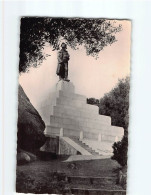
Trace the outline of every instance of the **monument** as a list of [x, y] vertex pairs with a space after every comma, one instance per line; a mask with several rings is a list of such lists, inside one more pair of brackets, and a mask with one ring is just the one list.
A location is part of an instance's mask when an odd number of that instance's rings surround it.
[[[49, 136], [58, 136], [62, 139], [66, 137], [65, 141], [72, 145], [78, 150], [78, 146], [77, 143], [81, 145], [82, 143], [87, 145], [99, 154], [103, 154], [101, 153], [103, 147], [104, 151], [108, 150], [112, 154], [112, 145], [113, 143], [121, 140], [124, 134], [124, 130], [122, 127], [112, 126], [111, 123], [111, 117], [102, 115], [99, 114], [99, 106], [87, 104], [86, 96], [75, 93], [75, 88], [72, 82], [69, 82], [68, 77], [68, 67], [69, 55], [67, 51], [67, 47], [65, 43], [62, 43], [61, 47], [62, 47], [58, 54], [58, 64], [56, 73], [59, 77], [59, 81], [56, 85], [56, 91], [50, 94], [48, 98], [43, 102], [38, 110], [42, 117], [46, 125], [45, 133]], [[78, 142], [76, 143], [73, 142], [78, 140]], [[87, 152], [84, 153], [88, 154]]]
[[56, 73], [59, 77], [60, 81], [62, 78], [62, 80], [69, 81], [68, 78], [68, 62], [70, 58], [68, 51], [65, 49], [67, 49], [67, 45], [64, 43], [61, 44], [62, 49], [58, 52], [58, 64]]
[[38, 110], [42, 117], [46, 125], [45, 134], [51, 136], [55, 136], [68, 137], [72, 139], [73, 137], [78, 139], [82, 142], [86, 144], [94, 145], [94, 142], [108, 143], [111, 151], [112, 149], [112, 145], [116, 140], [120, 141], [124, 134], [124, 130], [122, 127], [112, 126], [111, 123], [111, 117], [102, 115], [99, 115], [99, 110], [98, 106], [92, 105], [87, 104], [85, 96], [75, 93], [75, 88], [73, 83], [64, 81], [65, 80], [60, 80], [56, 85], [56, 91], [50, 95], [47, 99], [41, 106]]

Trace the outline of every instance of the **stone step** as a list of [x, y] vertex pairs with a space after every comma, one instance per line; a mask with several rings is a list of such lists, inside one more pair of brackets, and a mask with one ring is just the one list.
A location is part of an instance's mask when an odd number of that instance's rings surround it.
[[67, 93], [66, 91], [64, 92], [63, 90], [59, 90], [58, 93], [58, 97], [63, 97], [65, 99], [69, 99], [82, 101], [86, 103], [86, 96], [74, 93]]
[[103, 141], [104, 142], [100, 141], [97, 141], [85, 139], [82, 139], [81, 142], [88, 146], [93, 150], [101, 155], [106, 156], [112, 156], [113, 154], [113, 149], [112, 147], [113, 143], [111, 143]]
[[89, 122], [79, 121], [79, 120], [75, 118], [76, 119], [70, 118], [63, 118], [56, 116], [51, 116], [50, 119], [50, 123], [46, 123], [46, 126], [50, 126], [58, 128], [64, 128], [65, 132], [67, 129], [71, 129], [77, 131], [83, 131], [84, 133], [85, 138], [89, 138], [89, 134], [96, 134], [97, 139], [98, 139], [98, 135], [101, 134], [102, 140], [107, 141], [107, 140], [113, 142], [115, 141], [115, 137], [118, 136], [120, 140], [121, 139], [123, 134], [123, 129], [118, 128], [111, 126], [103, 124], [97, 124]]
[[76, 150], [82, 155], [91, 155], [91, 153], [89, 152], [84, 148], [80, 145], [78, 144], [73, 140], [68, 137], [61, 137], [60, 139], [64, 140], [64, 141], [74, 148]]
[[79, 120], [77, 121], [89, 122], [97, 124], [97, 123], [100, 124], [105, 124], [109, 126], [111, 126], [111, 118], [107, 116], [101, 115], [96, 115], [95, 117], [91, 117], [90, 115], [85, 116], [84, 114], [84, 116], [80, 115], [80, 117], [78, 112], [63, 112], [61, 109], [61, 111], [55, 108], [54, 108], [52, 112], [53, 113], [49, 115], [49, 117], [53, 114], [54, 117], [69, 118]]
[[73, 140], [79, 145], [93, 155], [97, 155], [100, 153], [98, 153], [87, 145], [83, 143], [76, 137], [69, 137]]
[[77, 195], [85, 195], [83, 194], [88, 195], [126, 195], [126, 191], [124, 190], [106, 190], [98, 189], [94, 189], [88, 188], [90, 189], [86, 188], [75, 188], [77, 187], [71, 189], [71, 193]]
[[72, 180], [73, 184], [75, 180], [79, 181], [80, 179], [80, 183], [82, 180], [83, 182], [96, 183], [104, 183], [104, 182], [108, 183], [112, 184], [110, 183], [114, 183], [116, 182], [116, 178], [112, 176], [113, 177], [107, 177], [93, 176], [86, 176], [88, 175], [81, 176], [77, 175], [79, 176], [71, 175], [72, 176], [68, 175], [67, 174], [68, 182], [71, 182]]
[[[56, 90], [51, 94], [49, 96], [46, 100], [41, 103], [41, 108], [38, 110], [44, 121], [46, 125], [45, 133], [52, 135], [59, 135], [60, 127], [64, 129], [65, 136], [72, 135], [79, 137], [79, 133], [83, 130], [84, 138], [98, 140], [98, 136], [104, 141], [111, 142], [113, 143], [118, 136], [120, 141], [124, 134], [124, 128], [111, 126], [111, 117], [102, 115], [99, 116], [98, 107], [94, 105], [87, 104], [85, 96], [75, 93], [75, 89], [73, 84], [71, 82], [59, 81], [56, 86]], [[53, 117], [49, 116], [53, 115]]]
[[95, 118], [99, 115], [98, 114], [97, 110], [92, 110], [83, 108], [79, 108], [79, 109], [69, 106], [63, 106], [55, 104], [57, 105], [53, 107], [53, 115], [57, 115], [55, 114], [56, 112], [59, 113], [63, 114], [65, 113], [69, 115], [71, 115], [79, 117]]
[[79, 100], [69, 99], [71, 98], [64, 99], [63, 97], [59, 97], [58, 99], [57, 97], [56, 104], [57, 105], [63, 106], [68, 108], [69, 107], [77, 109], [77, 108], [79, 109], [83, 109], [91, 111], [95, 111], [95, 112], [99, 113], [99, 107], [95, 105], [91, 105], [86, 103], [86, 102]]
[[[126, 195], [126, 191], [119, 185], [116, 182], [116, 176], [108, 177], [83, 176], [77, 176], [73, 175], [75, 176], [66, 176], [68, 182], [71, 189], [71, 192], [74, 194], [94, 194], [101, 195], [99, 194], [106, 195]], [[78, 185], [78, 189], [77, 187]], [[65, 181], [65, 178], [64, 179]]]
[[77, 118], [69, 116], [68, 117], [66, 116], [61, 116], [63, 117], [51, 115], [50, 118], [50, 124], [56, 123], [59, 124], [72, 124], [74, 125], [75, 124], [80, 126], [78, 127], [82, 126], [86, 128], [89, 127], [96, 129], [98, 129], [99, 131], [100, 127], [108, 128], [111, 127], [108, 123], [106, 125], [106, 123], [102, 121], [101, 122], [99, 121], [95, 121], [97, 120], [93, 121], [91, 118], [91, 120], [84, 118], [77, 117]]
[[63, 98], [57, 98], [56, 103], [56, 105], [63, 106], [65, 107], [70, 106], [76, 108], [80, 108], [84, 106], [85, 105], [85, 101], [75, 100], [68, 99], [70, 100], [66, 99], [65, 101]]
[[68, 182], [76, 185], [76, 184], [80, 185], [78, 184], [85, 185], [83, 184], [89, 185], [87, 184], [92, 185], [94, 184], [96, 187], [98, 183], [99, 184], [98, 187], [102, 187], [101, 186], [105, 188], [106, 186], [107, 188], [112, 185], [116, 187], [114, 188], [121, 189], [122, 189], [122, 187], [118, 185], [116, 185], [116, 177], [96, 177], [92, 176], [94, 177], [88, 176], [67, 176]]
[[[113, 144], [115, 142], [116, 136], [114, 135], [109, 135], [115, 133], [110, 131], [99, 130], [91, 128], [92, 129], [84, 127], [83, 127], [76, 124], [67, 124], [51, 123], [51, 125], [46, 125], [45, 133], [48, 134], [53, 135], [59, 135], [60, 133], [60, 129], [63, 128], [64, 137], [65, 136], [69, 136], [69, 137], [73, 135], [79, 138], [80, 136], [80, 132], [83, 131], [83, 138], [88, 139], [96, 140], [97, 142], [100, 132], [101, 134], [101, 140], [104, 141], [108, 142]], [[120, 136], [119, 139], [121, 139]]]

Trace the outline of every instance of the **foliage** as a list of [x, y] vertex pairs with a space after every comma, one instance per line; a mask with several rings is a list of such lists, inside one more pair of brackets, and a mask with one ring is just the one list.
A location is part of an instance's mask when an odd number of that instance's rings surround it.
[[70, 193], [70, 189], [67, 181], [66, 176], [64, 173], [60, 173], [56, 172], [48, 173], [45, 177], [44, 175], [42, 176], [39, 175], [39, 177], [34, 177], [34, 174], [26, 174], [25, 172], [21, 171], [19, 172], [17, 172], [16, 185], [16, 191], [22, 193], [31, 193], [38, 194], [36, 193], [48, 194], [46, 193], [53, 194], [63, 194], [66, 192]]
[[124, 79], [119, 80], [119, 81], [116, 87], [113, 89], [102, 98], [100, 100], [99, 109], [99, 113], [103, 115], [111, 116], [112, 120], [112, 125], [124, 127], [125, 133], [128, 129], [129, 113], [128, 114], [129, 106], [129, 87], [130, 89], [129, 82], [130, 78], [128, 77], [127, 77]]
[[112, 89], [109, 93], [105, 94], [104, 97], [99, 100], [94, 98], [88, 98], [87, 101], [88, 104], [97, 105], [99, 108], [99, 114], [109, 116], [111, 116], [112, 120], [112, 125], [119, 126], [123, 127], [125, 130], [125, 134], [128, 129], [129, 113], [128, 114], [129, 106], [129, 87], [130, 89], [129, 82], [130, 77], [127, 77], [124, 79], [119, 80], [119, 81], [116, 87]]
[[110, 93], [105, 94], [103, 98], [101, 98], [99, 104], [98, 104], [98, 100], [94, 98], [90, 98], [87, 102], [90, 104], [98, 105], [99, 106], [99, 113], [103, 115], [111, 116], [112, 121], [112, 125], [119, 126], [123, 127], [125, 131], [124, 134], [124, 136], [122, 140], [113, 144], [113, 155], [112, 159], [116, 160], [119, 164], [123, 166], [127, 165], [127, 160], [128, 140], [128, 132], [129, 112], [129, 88], [130, 90], [129, 82], [130, 78], [128, 77], [124, 78], [126, 79], [119, 80], [119, 81], [116, 87], [109, 92]]
[[78, 49], [78, 45], [84, 45], [87, 55], [97, 56], [98, 53], [105, 47], [112, 44], [116, 41], [115, 34], [122, 30], [122, 26], [115, 23], [117, 22], [113, 20], [97, 19], [91, 19], [63, 18], [26, 17], [22, 18], [21, 17], [20, 40], [20, 55], [19, 72], [23, 72], [27, 71], [30, 66], [34, 66], [37, 67], [45, 57], [42, 52], [42, 49], [47, 41], [49, 43], [56, 49], [60, 48], [59, 47], [60, 41], [62, 38], [67, 44], [69, 46], [73, 49]]
[[125, 166], [127, 165], [127, 157], [128, 143], [128, 139], [127, 135], [124, 135], [121, 141], [117, 142], [116, 141], [113, 145], [113, 154], [112, 159], [117, 161], [120, 165]]
[[95, 105], [99, 106], [99, 100], [94, 98], [87, 98], [87, 103], [93, 105]]
[[124, 78], [126, 79], [119, 80], [119, 81], [116, 87], [110, 92], [103, 97], [100, 101], [100, 114], [108, 115], [111, 116], [112, 120], [112, 125], [120, 126], [124, 128], [125, 132], [123, 137], [122, 140], [113, 144], [113, 154], [112, 159], [116, 160], [119, 164], [123, 166], [127, 165], [127, 160], [128, 140], [128, 132], [129, 112], [129, 91], [130, 87], [129, 84], [130, 78], [128, 77]]

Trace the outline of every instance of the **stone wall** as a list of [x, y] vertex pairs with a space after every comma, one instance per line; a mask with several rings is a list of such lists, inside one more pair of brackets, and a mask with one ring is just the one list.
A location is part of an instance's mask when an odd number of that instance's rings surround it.
[[45, 143], [41, 148], [40, 150], [46, 152], [50, 152], [56, 154], [60, 153], [59, 152], [59, 137], [57, 136], [58, 137], [54, 136], [55, 137], [51, 136], [52, 137], [48, 136], [47, 135], [47, 139]]
[[59, 142], [59, 154], [62, 155], [77, 155], [78, 153], [78, 151], [66, 142], [62, 139], [60, 137]]

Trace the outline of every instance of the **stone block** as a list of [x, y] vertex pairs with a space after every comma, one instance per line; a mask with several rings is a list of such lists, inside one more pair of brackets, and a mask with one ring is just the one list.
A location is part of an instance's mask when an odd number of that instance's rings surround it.
[[60, 132], [60, 127], [46, 126], [45, 133], [45, 134], [58, 136]]
[[84, 108], [89, 110], [93, 112], [93, 111], [97, 113], [97, 115], [99, 111], [99, 107], [95, 105], [86, 104], [85, 103]]
[[62, 80], [58, 82], [56, 86], [57, 91], [61, 90], [67, 93], [74, 93], [74, 85], [70, 82], [62, 81]]
[[69, 129], [65, 128], [64, 131], [64, 136], [69, 137], [74, 137], [74, 136], [79, 138], [80, 134], [80, 131], [72, 130], [74, 129]]
[[97, 118], [97, 120], [101, 122], [108, 123], [110, 126], [111, 124], [111, 117], [103, 115], [98, 115]]
[[61, 138], [59, 140], [59, 146], [60, 144], [59, 150], [59, 154], [64, 155], [77, 155], [77, 150], [65, 141], [63, 140], [65, 139]]
[[115, 140], [115, 136], [107, 135], [102, 134], [102, 141], [113, 142], [114, 144]]
[[50, 123], [51, 127], [59, 128], [63, 127], [63, 125], [58, 123], [51, 123], [51, 125]]
[[59, 91], [59, 97], [58, 95], [59, 99], [61, 98], [66, 99], [70, 99], [72, 101], [80, 101], [86, 104], [86, 96], [81, 95], [72, 93], [66, 93], [62, 91]]
[[83, 138], [86, 139], [97, 140], [98, 139], [98, 135], [94, 133], [84, 131], [83, 134]]

